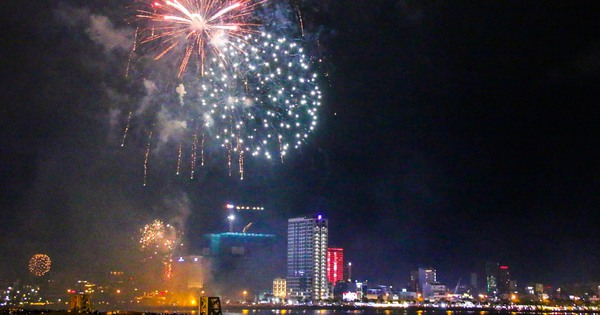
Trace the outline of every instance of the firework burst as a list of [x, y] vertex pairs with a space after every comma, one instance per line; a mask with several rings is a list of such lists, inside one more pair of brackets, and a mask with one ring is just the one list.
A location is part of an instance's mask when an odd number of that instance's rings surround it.
[[142, 44], [157, 43], [157, 51], [153, 59], [159, 60], [168, 53], [175, 50], [183, 51], [177, 76], [181, 76], [186, 69], [190, 61], [194, 57], [203, 71], [204, 61], [208, 54], [209, 46], [216, 55], [220, 55], [220, 50], [223, 44], [233, 38], [239, 38], [252, 31], [258, 24], [250, 22], [254, 8], [261, 3], [249, 0], [156, 0], [146, 4], [147, 8], [138, 9], [137, 19], [141, 22], [146, 22], [146, 27], [142, 29], [142, 37], [140, 41]]
[[[149, 54], [156, 60], [163, 58], [177, 61], [178, 74], [176, 81], [151, 68], [145, 73], [155, 73], [162, 92], [155, 94], [152, 101], [156, 115], [149, 130], [144, 159], [143, 182], [146, 187], [151, 148], [159, 148], [170, 140], [176, 141], [173, 168], [176, 175], [188, 174], [193, 180], [198, 171], [196, 167], [205, 165], [205, 155], [224, 154], [229, 176], [237, 171], [240, 179], [244, 178], [246, 157], [259, 157], [283, 162], [291, 149], [299, 149], [316, 127], [322, 95], [318, 82], [319, 78], [314, 62], [304, 49], [302, 40], [285, 36], [289, 29], [277, 29], [277, 23], [267, 23], [273, 32], [258, 31], [255, 7], [264, 0], [163, 0], [153, 2], [137, 12], [138, 21], [146, 23], [136, 31], [136, 39], [151, 48], [138, 52], [141, 57]], [[200, 73], [186, 70], [191, 58], [196, 58]], [[120, 145], [124, 145], [132, 118], [130, 113]], [[163, 62], [159, 67], [169, 67], [169, 62]], [[156, 145], [151, 143], [161, 141]]]
[[161, 220], [154, 220], [152, 223], [145, 225], [141, 231], [140, 245], [142, 252], [149, 254], [148, 259], [157, 261], [163, 265], [163, 273], [165, 278], [167, 279], [171, 278], [172, 272], [172, 259], [176, 248], [179, 244], [180, 240], [180, 236], [176, 228], [172, 225], [163, 223]]
[[321, 104], [321, 92], [318, 85], [318, 75], [313, 69], [301, 45], [282, 36], [276, 36], [266, 33], [256, 35], [247, 35], [223, 50], [223, 55], [231, 61], [230, 65], [219, 62], [220, 58], [213, 58], [207, 68], [206, 75], [198, 80], [188, 82], [192, 90], [197, 90], [185, 102], [192, 118], [202, 122], [202, 132], [211, 136], [211, 143], [222, 148], [228, 155], [228, 166], [230, 167], [232, 154], [236, 156], [240, 176], [243, 180], [245, 155], [270, 159], [277, 157], [283, 161], [290, 148], [299, 149], [317, 125], [317, 112]]
[[36, 254], [30, 259], [29, 264], [29, 272], [38, 277], [40, 277], [44, 275], [48, 272], [50, 271], [51, 264], [51, 260], [49, 256], [45, 254]]
[[141, 231], [140, 246], [143, 251], [147, 251], [155, 255], [164, 255], [170, 257], [175, 249], [177, 243], [178, 237], [176, 229], [172, 226], [168, 224], [164, 224], [161, 220], [156, 220], [149, 224], [145, 225]]

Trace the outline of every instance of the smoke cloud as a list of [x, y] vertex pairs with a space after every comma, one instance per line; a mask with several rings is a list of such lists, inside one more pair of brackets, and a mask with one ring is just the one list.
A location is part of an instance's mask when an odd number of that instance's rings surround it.
[[170, 224], [174, 226], [180, 231], [184, 231], [186, 227], [187, 220], [191, 214], [191, 202], [186, 192], [180, 192], [175, 195], [171, 197], [165, 198], [165, 206], [170, 209], [173, 215], [169, 220]]
[[187, 127], [187, 122], [184, 120], [177, 120], [172, 118], [170, 113], [167, 108], [163, 106], [157, 115], [158, 121], [158, 125], [160, 137], [160, 144], [164, 144], [173, 139], [181, 139], [183, 133]]
[[119, 29], [115, 28], [112, 22], [106, 16], [96, 15], [91, 15], [89, 19], [89, 27], [86, 31], [91, 40], [104, 47], [105, 52], [111, 52], [117, 50], [124, 51], [128, 51], [132, 46], [133, 35], [134, 33], [132, 29]]
[[150, 80], [146, 79], [144, 79], [143, 84], [145, 88], [146, 94], [142, 99], [140, 103], [139, 107], [134, 114], [139, 115], [145, 113], [151, 103], [152, 100], [158, 90], [156, 83]]
[[180, 103], [182, 106], [184, 105], [183, 100], [184, 97], [187, 93], [183, 84], [178, 84], [180, 85], [176, 87], [176, 92], [179, 96]]
[[75, 28], [83, 28], [90, 40], [104, 48], [105, 53], [120, 51], [129, 51], [133, 44], [134, 30], [128, 27], [120, 28], [115, 27], [114, 23], [106, 16], [97, 14], [92, 14], [89, 9], [84, 7], [80, 8], [63, 5], [56, 10], [55, 15], [60, 22], [67, 26]]

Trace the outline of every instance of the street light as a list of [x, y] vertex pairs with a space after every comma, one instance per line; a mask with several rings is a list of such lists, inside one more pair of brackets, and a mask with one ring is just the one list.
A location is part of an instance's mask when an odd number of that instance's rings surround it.
[[352, 280], [352, 264], [350, 261], [348, 264], [348, 282], [351, 282]]
[[242, 292], [243, 296], [243, 303], [246, 303], [246, 297], [248, 292], [245, 290]]

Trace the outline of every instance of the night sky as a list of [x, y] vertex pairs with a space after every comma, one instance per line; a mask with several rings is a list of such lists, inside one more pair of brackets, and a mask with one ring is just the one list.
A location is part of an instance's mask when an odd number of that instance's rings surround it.
[[141, 101], [139, 86], [123, 76], [134, 31], [127, 1], [45, 1], [21, 0], [0, 2], [0, 110], [0, 281], [27, 276], [27, 260], [38, 251], [51, 255], [55, 276], [83, 277], [125, 266], [135, 266], [138, 230], [156, 217], [184, 227], [187, 251], [198, 252], [203, 234], [226, 230], [224, 202], [264, 204], [281, 251], [272, 264], [280, 277], [285, 275], [285, 231], [288, 217], [321, 213], [330, 219], [330, 245], [344, 247], [346, 257], [353, 262], [353, 276], [370, 282], [404, 285], [410, 271], [420, 265], [438, 268], [438, 279], [452, 287], [460, 277], [467, 279], [470, 272], [481, 272], [487, 260], [505, 263], [520, 282], [562, 283], [572, 281], [600, 281], [600, 183], [598, 127], [600, 120], [600, 7], [593, 1], [486, 1], [300, 0], [310, 51], [323, 60], [321, 85], [324, 95], [318, 127], [300, 151], [293, 151], [284, 164], [248, 159], [245, 180], [227, 176], [223, 159], [211, 161], [194, 181], [174, 175], [172, 153], [152, 153], [147, 187], [142, 187], [145, 136], [139, 127], [130, 133], [132, 145], [119, 147], [128, 111], [136, 108]]

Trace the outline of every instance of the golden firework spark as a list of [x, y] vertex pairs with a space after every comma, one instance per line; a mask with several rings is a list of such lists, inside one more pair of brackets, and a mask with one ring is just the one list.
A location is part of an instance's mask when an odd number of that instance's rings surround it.
[[142, 236], [140, 240], [141, 249], [151, 251], [158, 254], [170, 255], [174, 250], [177, 240], [177, 233], [174, 227], [168, 224], [164, 224], [161, 220], [155, 220], [150, 224], [145, 225], [141, 232]]

